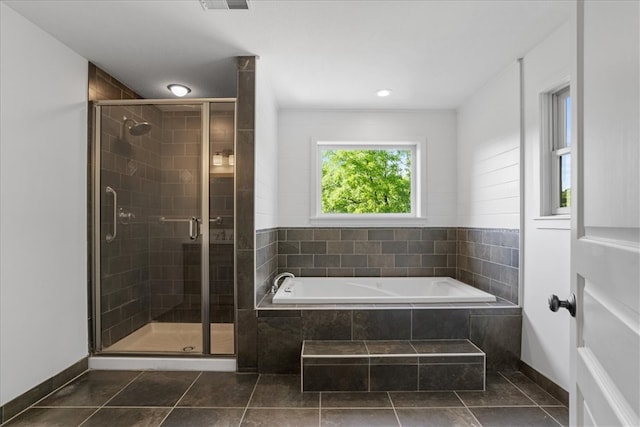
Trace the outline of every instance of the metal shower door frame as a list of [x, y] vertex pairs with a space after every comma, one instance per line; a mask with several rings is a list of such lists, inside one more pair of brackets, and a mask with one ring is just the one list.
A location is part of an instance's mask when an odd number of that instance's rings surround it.
[[[211, 356], [211, 342], [210, 281], [209, 251], [210, 245], [209, 224], [210, 212], [209, 205], [210, 183], [209, 179], [210, 139], [210, 103], [234, 103], [234, 113], [237, 107], [237, 98], [192, 98], [188, 99], [145, 99], [123, 100], [101, 100], [92, 102], [93, 112], [93, 128], [91, 148], [93, 165], [91, 173], [92, 185], [91, 203], [92, 207], [92, 290], [93, 344], [92, 353], [102, 353], [101, 309], [101, 199], [101, 181], [100, 177], [101, 165], [101, 120], [101, 106], [152, 105], [200, 105], [202, 117], [201, 170], [201, 207], [200, 214], [202, 219], [201, 250], [201, 312], [203, 356]], [[235, 128], [236, 118], [234, 114], [234, 148], [236, 144]], [[234, 267], [234, 293], [236, 293], [236, 276]]]

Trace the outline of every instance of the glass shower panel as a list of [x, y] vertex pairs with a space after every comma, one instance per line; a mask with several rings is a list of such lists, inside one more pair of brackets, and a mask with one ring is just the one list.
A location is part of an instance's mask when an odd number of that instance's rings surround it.
[[209, 177], [209, 208], [210, 216], [209, 225], [210, 247], [209, 253], [210, 265], [210, 288], [211, 340], [211, 354], [234, 354], [234, 319], [235, 313], [234, 282], [234, 239], [235, 209], [234, 202], [235, 174], [235, 103], [230, 102], [210, 104], [209, 132], [210, 150], [211, 155]]
[[202, 105], [128, 105], [102, 105], [100, 112], [100, 233], [100, 292], [99, 299], [100, 331], [102, 350], [108, 352], [147, 353], [202, 353], [201, 300], [201, 239], [198, 235], [201, 223], [202, 159]]

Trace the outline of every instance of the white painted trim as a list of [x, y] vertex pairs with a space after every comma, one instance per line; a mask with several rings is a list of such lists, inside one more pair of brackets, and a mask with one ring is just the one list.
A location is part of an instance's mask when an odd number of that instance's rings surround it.
[[526, 144], [525, 129], [526, 125], [525, 114], [525, 105], [524, 62], [524, 58], [518, 58], [519, 88], [519, 186], [519, 244], [518, 248], [519, 252], [518, 267], [518, 304], [521, 308], [524, 304], [525, 270], [525, 242], [526, 220], [525, 216], [526, 212], [526, 176], [525, 172], [526, 156]]
[[543, 229], [566, 230], [571, 230], [571, 215], [552, 215], [548, 216], [537, 217], [532, 219], [535, 225], [535, 229]]
[[159, 357], [89, 357], [89, 369], [94, 370], [161, 370], [184, 371], [203, 371], [226, 372], [236, 372], [236, 358], [181, 358]]
[[[351, 141], [336, 141], [311, 138], [310, 161], [310, 216], [309, 221], [311, 225], [320, 226], [337, 226], [341, 225], [354, 226], [411, 226], [426, 225], [426, 213], [427, 187], [425, 182], [427, 174], [427, 143], [425, 138], [389, 140], [377, 141], [373, 140]], [[320, 152], [322, 147], [331, 146], [337, 149], [354, 149], [354, 146], [360, 146], [364, 149], [376, 148], [381, 149], [386, 149], [398, 147], [409, 147], [412, 153], [411, 176], [411, 213], [407, 214], [324, 214], [320, 212], [321, 206], [321, 159]]]

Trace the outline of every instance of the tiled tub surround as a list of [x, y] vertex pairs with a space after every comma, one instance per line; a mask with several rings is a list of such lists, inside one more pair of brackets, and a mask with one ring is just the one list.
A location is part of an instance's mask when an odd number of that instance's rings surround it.
[[458, 237], [457, 279], [466, 283], [518, 305], [519, 281], [519, 230], [493, 229], [470, 229], [460, 228], [457, 233]]
[[256, 233], [256, 272], [255, 276], [256, 290], [256, 301], [260, 301], [265, 295], [270, 288], [273, 279], [278, 272], [279, 267], [278, 262], [278, 235], [279, 233], [277, 229], [261, 230]]
[[520, 343], [522, 318], [520, 308], [506, 303], [502, 306], [486, 304], [482, 305], [473, 304], [441, 305], [420, 305], [420, 308], [408, 306], [400, 308], [392, 308], [388, 305], [366, 306], [343, 305], [324, 309], [318, 306], [304, 310], [258, 310], [258, 370], [262, 373], [298, 373], [300, 369], [300, 354], [304, 340], [378, 341], [468, 339], [486, 354], [486, 368], [488, 372], [516, 370], [520, 359]]
[[446, 276], [455, 277], [456, 273], [457, 236], [456, 229], [408, 228], [385, 229], [377, 228], [337, 228], [333, 229], [321, 228], [291, 228], [279, 230], [278, 247], [278, 269], [289, 271], [298, 276], [325, 276], [332, 277], [371, 276], [375, 277], [388, 276]]
[[302, 391], [442, 391], [465, 390], [485, 390], [485, 354], [468, 340], [421, 340], [417, 341], [399, 340], [397, 341], [304, 341], [301, 357], [302, 381]]
[[[256, 301], [261, 302], [271, 285], [271, 279], [279, 272], [288, 271], [298, 276], [339, 277], [369, 276], [374, 277], [394, 276], [398, 277], [413, 276], [445, 276], [452, 277], [514, 303], [518, 303], [518, 284], [519, 230], [449, 228], [283, 228], [259, 231], [257, 235], [256, 258], [257, 262]], [[277, 238], [273, 246], [276, 230]], [[273, 262], [275, 256], [277, 263]]]
[[[519, 234], [517, 230], [450, 228], [402, 228], [386, 229], [372, 228], [283, 228], [260, 231], [256, 235], [257, 251], [256, 296], [258, 303], [257, 346], [259, 372], [285, 373], [298, 372], [302, 340], [391, 340], [468, 339], [487, 354], [487, 371], [516, 370], [520, 359], [521, 309], [513, 304], [517, 301], [517, 268], [518, 250]], [[515, 301], [500, 299], [495, 303], [359, 305], [353, 304], [338, 305], [273, 306], [268, 292], [273, 278], [278, 272], [289, 271], [299, 276], [340, 276], [344, 277], [367, 276], [450, 276], [476, 287], [481, 287], [484, 279], [491, 286], [491, 275], [497, 287], [503, 270], [515, 275], [515, 287], [509, 294]], [[464, 268], [459, 268], [458, 260], [462, 261]]]

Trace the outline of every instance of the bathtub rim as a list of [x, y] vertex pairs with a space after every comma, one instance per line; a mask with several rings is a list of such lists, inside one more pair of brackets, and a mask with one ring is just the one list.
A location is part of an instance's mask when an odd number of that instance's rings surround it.
[[[497, 310], [503, 314], [518, 314], [522, 311], [522, 306], [495, 295], [496, 302], [436, 303], [350, 303], [333, 304], [331, 303], [319, 304], [276, 304], [272, 303], [273, 295], [267, 292], [254, 307], [254, 310], [261, 312], [277, 311], [336, 310], [392, 310], [396, 309], [405, 310], [444, 309]], [[357, 279], [357, 277], [345, 277], [345, 279]], [[466, 286], [472, 286], [463, 282]]]
[[[286, 278], [281, 283], [277, 293], [271, 297], [273, 305], [331, 305], [356, 304], [365, 305], [390, 304], [394, 305], [433, 304], [493, 303], [497, 300], [497, 296], [449, 276], [426, 276], [398, 277], [394, 276], [380, 277], [329, 277], [303, 276], [301, 277]], [[281, 293], [285, 300], [290, 297], [284, 295], [283, 290], [289, 282], [303, 281], [308, 280], [311, 287], [322, 286], [321, 282], [326, 281], [328, 286], [337, 284], [340, 288], [343, 282], [360, 287], [371, 288], [377, 282], [382, 281], [389, 283], [394, 282], [408, 283], [408, 286], [423, 285], [419, 282], [427, 281], [426, 285], [443, 281], [447, 283], [452, 287], [469, 293], [469, 295], [459, 296], [446, 295], [430, 296], [397, 296], [391, 295], [385, 296], [377, 295], [368, 296], [344, 297], [346, 301], [341, 301], [341, 297], [330, 296], [308, 297], [309, 301], [318, 299], [322, 301], [285, 303], [282, 298], [277, 304], [272, 300]], [[305, 300], [292, 294], [290, 298], [294, 301]], [[431, 298], [435, 299], [432, 301], [423, 301]], [[489, 297], [494, 299], [488, 302]]]

